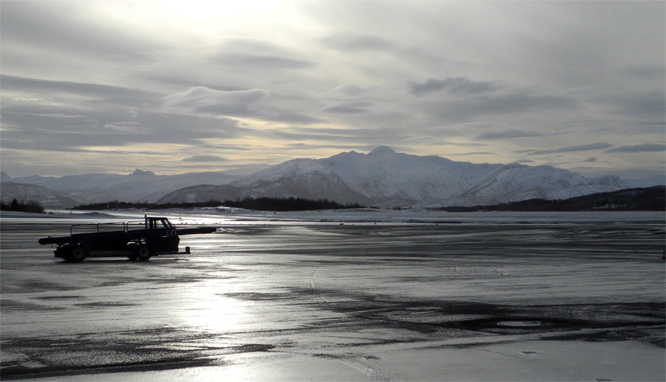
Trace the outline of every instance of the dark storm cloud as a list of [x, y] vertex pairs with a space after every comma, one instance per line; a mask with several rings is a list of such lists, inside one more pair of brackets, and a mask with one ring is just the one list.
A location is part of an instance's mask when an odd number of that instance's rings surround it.
[[[352, 145], [367, 147], [376, 146], [378, 141], [383, 144], [399, 145], [413, 138], [414, 132], [409, 130], [385, 127], [376, 129], [356, 128], [349, 129], [331, 128], [291, 127], [293, 128], [271, 131], [270, 135], [292, 141], [296, 141], [309, 140]], [[370, 142], [367, 144], [363, 144], [357, 145], [357, 142]]]
[[292, 143], [284, 145], [284, 150], [288, 151], [295, 149], [333, 149], [342, 151], [357, 150], [365, 150], [370, 151], [375, 148], [373, 145], [370, 149], [368, 145], [335, 144], [310, 144], [304, 143], [298, 142], [300, 143]]
[[186, 158], [183, 159], [184, 162], [224, 162], [228, 161], [228, 159], [220, 157], [216, 155], [197, 155]]
[[294, 128], [291, 128], [287, 130], [282, 130], [275, 133], [280, 134], [288, 134], [284, 137], [294, 138], [301, 136], [306, 138], [314, 138], [326, 136], [331, 137], [334, 139], [345, 139], [362, 137], [371, 135], [374, 131], [374, 129], [370, 129], [356, 128], [352, 129], [336, 128], [324, 128], [302, 127], [298, 127]]
[[273, 69], [306, 68], [315, 64], [310, 61], [295, 59], [286, 57], [274, 56], [262, 54], [221, 53], [215, 57], [215, 61], [219, 64], [239, 67], [243, 68], [264, 69]]
[[291, 112], [287, 113], [269, 114], [265, 118], [271, 121], [289, 123], [305, 125], [321, 123], [326, 122], [323, 119], [314, 117], [313, 116], [295, 112]]
[[179, 114], [159, 113], [146, 111], [139, 114], [135, 120], [149, 128], [148, 132], [153, 136], [150, 138], [157, 142], [172, 143], [197, 144], [202, 140], [209, 138], [232, 138], [249, 134], [255, 134], [254, 130], [243, 127], [241, 127], [238, 121], [230, 118], [198, 116], [194, 116]]
[[98, 84], [67, 81], [57, 81], [22, 77], [7, 75], [0, 75], [0, 83], [5, 94], [12, 92], [20, 92], [24, 94], [43, 94], [56, 95], [61, 94], [83, 96], [88, 100], [97, 100], [101, 102], [135, 106], [144, 103], [156, 103], [160, 94], [152, 91]]
[[409, 82], [410, 93], [416, 96], [422, 96], [432, 92], [443, 91], [445, 90], [456, 95], [461, 95], [476, 94], [498, 89], [497, 85], [491, 82], [478, 82], [462, 77], [454, 77], [441, 80], [429, 79], [423, 83]]
[[362, 101], [358, 101], [356, 102], [345, 102], [323, 108], [322, 111], [329, 113], [350, 114], [354, 114], [367, 113], [371, 111], [368, 108], [374, 104], [372, 102]]
[[240, 127], [237, 121], [226, 118], [218, 118], [140, 111], [135, 114], [122, 115], [120, 111], [104, 112], [95, 111], [85, 115], [36, 114], [7, 111], [2, 114], [5, 128], [2, 134], [2, 148], [21, 149], [34, 149], [52, 151], [71, 151], [90, 146], [123, 146], [140, 143], [187, 144], [195, 145], [206, 138], [229, 138], [247, 134], [253, 134], [252, 130]]
[[[266, 92], [260, 90], [252, 91], [230, 92], [195, 89], [189, 92], [176, 93], [166, 97], [159, 93], [123, 87], [67, 81], [53, 81], [5, 75], [1, 77], [3, 89], [3, 130], [2, 140], [3, 148], [24, 149], [39, 149], [53, 151], [72, 151], [88, 146], [123, 146], [138, 143], [170, 143], [197, 144], [200, 140], [211, 138], [234, 137], [252, 130], [239, 127], [237, 121], [226, 118], [212, 118], [205, 115], [188, 115], [158, 110], [164, 103], [172, 109], [195, 109], [213, 105], [226, 105], [233, 111], [237, 111], [266, 96]], [[40, 94], [42, 98], [33, 98], [32, 94]]]
[[238, 91], [225, 91], [212, 89], [202, 86], [198, 86], [189, 89], [185, 91], [171, 94], [165, 97], [163, 106], [164, 110], [195, 114], [232, 115], [240, 116], [249, 115], [249, 110], [252, 105], [270, 97], [270, 93], [262, 89], [250, 89]]
[[247, 69], [264, 70], [287, 69], [300, 69], [309, 68], [317, 64], [313, 61], [301, 58], [295, 53], [288, 49], [261, 41], [246, 39], [236, 39], [228, 42], [222, 45], [219, 52], [212, 58], [217, 64]]
[[541, 95], [535, 94], [529, 91], [524, 91], [504, 95], [494, 96], [483, 96], [471, 101], [468, 110], [474, 109], [477, 113], [488, 114], [496, 113], [497, 114], [507, 114], [535, 109], [572, 109], [578, 107], [578, 101], [571, 97], [548, 95]]
[[666, 110], [666, 94], [663, 92], [645, 92], [641, 93], [603, 96], [599, 98], [600, 101], [608, 103], [612, 106], [616, 113], [631, 116], [642, 117], [646, 119], [654, 119], [663, 121]]
[[529, 137], [535, 137], [546, 136], [546, 133], [526, 131], [517, 129], [508, 130], [493, 132], [486, 132], [479, 135], [474, 139], [479, 140], [490, 140], [507, 139]]
[[[67, 81], [54, 81], [6, 75], [2, 75], [3, 97], [3, 147], [18, 149], [39, 149], [61, 151], [74, 151], [86, 146], [115, 145], [123, 146], [135, 143], [165, 143], [198, 144], [208, 138], [229, 138], [246, 134], [255, 135], [260, 133], [252, 129], [239, 127], [237, 121], [219, 116], [254, 116], [270, 120], [280, 120], [301, 124], [318, 123], [321, 119], [298, 113], [280, 113], [273, 110], [256, 110], [253, 106], [271, 96], [267, 91], [260, 89], [249, 89], [234, 91], [216, 90], [201, 86], [168, 95], [125, 87]], [[42, 98], [31, 98], [32, 94], [40, 94]]]
[[[80, 146], [88, 145], [94, 141], [107, 138], [96, 128], [100, 122], [85, 116], [50, 114], [43, 115], [32, 113], [17, 113], [9, 111], [4, 111], [3, 116], [2, 149], [33, 149], [53, 151], [78, 151]], [[115, 142], [111, 138], [108, 142]]]
[[461, 99], [453, 99], [431, 100], [426, 103], [416, 103], [417, 107], [422, 108], [435, 118], [441, 121], [440, 123], [461, 123], [473, 121], [480, 117], [489, 115], [507, 117], [550, 110], [557, 111], [576, 110], [580, 105], [576, 98], [566, 96], [537, 94], [532, 91], [520, 90], [498, 95], [474, 95]]
[[585, 145], [570, 146], [556, 149], [548, 150], [539, 150], [529, 153], [529, 155], [533, 155], [548, 154], [557, 153], [576, 152], [581, 151], [600, 150], [612, 147], [612, 145], [607, 143], [599, 142], [601, 143], [597, 143]]
[[639, 145], [621, 146], [610, 149], [604, 152], [611, 153], [629, 153], [652, 152], [657, 152], [666, 151], [666, 145], [662, 144], [641, 144]]

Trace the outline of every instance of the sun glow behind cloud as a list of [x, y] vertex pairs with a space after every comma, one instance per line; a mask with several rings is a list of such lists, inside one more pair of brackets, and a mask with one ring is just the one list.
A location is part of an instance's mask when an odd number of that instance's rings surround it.
[[195, 20], [218, 20], [221, 18], [240, 18], [245, 17], [251, 14], [262, 13], [270, 13], [274, 14], [285, 7], [286, 1], [266, 0], [246, 0], [242, 1], [226, 0], [158, 0], [152, 4], [155, 8], [160, 7], [172, 16], [178, 18], [183, 18]]
[[[273, 25], [277, 23], [296, 24], [295, 13], [291, 11], [291, 7], [294, 2], [286, 0], [251, 0], [237, 1], [223, 0], [219, 1], [211, 0], [193, 0], [189, 1], [177, 0], [136, 0], [132, 2], [132, 7], [138, 20], [142, 20], [158, 28], [164, 26], [197, 36], [214, 40], [220, 38], [222, 34], [235, 32], [246, 34], [249, 28], [256, 27], [259, 31], [267, 25]], [[172, 31], [164, 30], [165, 34]]]
[[[409, 154], [450, 156], [456, 160], [475, 162], [549, 164], [573, 170], [584, 167], [597, 171], [650, 168], [651, 172], [663, 172], [663, 152], [650, 151], [643, 145], [664, 140], [664, 5], [657, 2], [557, 2], [349, 1], [180, 1], [172, 0], [36, 1], [27, 0], [2, 2], [2, 168], [12, 175], [87, 173], [100, 170], [125, 172], [140, 167], [162, 173], [266, 167], [295, 157], [326, 157], [344, 151], [368, 152], [381, 144]], [[611, 149], [635, 145], [631, 152]], [[77, 151], [78, 158], [57, 158]], [[203, 161], [220, 157], [228, 161]], [[67, 161], [67, 168], [55, 165]]]

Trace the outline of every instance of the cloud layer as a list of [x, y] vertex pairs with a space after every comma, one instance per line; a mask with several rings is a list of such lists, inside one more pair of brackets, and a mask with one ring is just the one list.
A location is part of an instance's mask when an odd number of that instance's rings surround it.
[[206, 169], [248, 172], [295, 157], [325, 157], [344, 150], [368, 151], [378, 145], [389, 145], [400, 151], [423, 155], [434, 154], [474, 162], [547, 164], [594, 174], [609, 173], [656, 174], [664, 171], [666, 38], [663, 2], [586, 2], [318, 1], [247, 2], [223, 8], [207, 2], [113, 1], [48, 2], [28, 0], [1, 2], [2, 169], [14, 176], [37, 174], [53, 175], [105, 171], [125, 173], [138, 167], [164, 174]]

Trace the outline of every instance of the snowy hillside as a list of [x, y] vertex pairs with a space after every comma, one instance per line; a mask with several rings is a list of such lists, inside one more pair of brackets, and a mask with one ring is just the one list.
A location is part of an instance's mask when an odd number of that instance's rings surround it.
[[247, 197], [298, 197], [313, 200], [325, 199], [334, 200], [339, 203], [354, 203], [369, 204], [370, 200], [352, 190], [332, 171], [324, 167], [320, 162], [310, 159], [295, 159], [259, 172], [224, 186], [197, 186], [185, 188], [172, 193], [159, 200], [160, 203], [177, 202], [197, 202], [222, 199], [229, 200], [241, 199]]
[[579, 174], [547, 166], [533, 167], [515, 164], [476, 164], [452, 161], [438, 156], [420, 156], [397, 153], [388, 147], [381, 146], [366, 155], [352, 151], [322, 159], [297, 159], [286, 162], [220, 187], [191, 187], [167, 195], [158, 202], [201, 201], [231, 199], [248, 196], [297, 197], [333, 200], [342, 203], [355, 203], [383, 207], [475, 205], [515, 201], [533, 198], [558, 199], [626, 188], [625, 184], [617, 177], [586, 178]]
[[[45, 194], [58, 194], [76, 200], [76, 204], [103, 202], [115, 200], [133, 202], [153, 202], [169, 193], [184, 187], [203, 184], [218, 185], [226, 184], [237, 178], [220, 172], [213, 172], [191, 173], [175, 175], [156, 175], [150, 171], [143, 171], [138, 169], [128, 175], [106, 174], [98, 174], [76, 175], [60, 177], [52, 177], [34, 176], [12, 179], [7, 176], [3, 178], [3, 184], [16, 184], [40, 186]], [[34, 198], [38, 189], [25, 189]], [[56, 207], [71, 207], [70, 202]], [[5, 194], [7, 188], [3, 185], [3, 199]], [[21, 199], [21, 195], [16, 196]]]
[[538, 198], [545, 199], [563, 199], [600, 192], [618, 190], [627, 187], [619, 178], [610, 176], [590, 179], [568, 171], [547, 166], [541, 166], [533, 167], [515, 164], [504, 166], [485, 176], [463, 193], [448, 201], [448, 205], [470, 206], [475, 205], [486, 205]]
[[436, 156], [428, 156], [424, 157], [400, 153], [396, 153], [390, 148], [382, 146], [366, 155], [353, 152], [339, 154], [330, 158], [320, 160], [324, 165], [336, 173], [355, 191], [374, 201], [375, 204], [386, 206], [409, 206], [418, 203], [437, 203], [463, 193], [475, 180], [503, 165], [475, 164], [463, 162], [456, 162]]
[[47, 208], [66, 208], [73, 207], [80, 204], [79, 202], [66, 195], [56, 192], [45, 187], [11, 182], [4, 180], [0, 186], [2, 203], [9, 203], [14, 199], [25, 202], [30, 201], [34, 201]]

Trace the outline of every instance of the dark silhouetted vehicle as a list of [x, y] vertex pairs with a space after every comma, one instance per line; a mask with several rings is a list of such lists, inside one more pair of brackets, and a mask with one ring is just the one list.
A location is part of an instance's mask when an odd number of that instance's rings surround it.
[[216, 227], [177, 228], [165, 217], [146, 217], [144, 222], [132, 223], [83, 224], [70, 226], [70, 236], [40, 238], [38, 242], [43, 245], [56, 244], [55, 257], [61, 258], [68, 262], [80, 262], [89, 257], [126, 257], [132, 260], [146, 261], [152, 257], [162, 254], [190, 254], [190, 248], [186, 247], [186, 252], [179, 252], [180, 235], [212, 233], [216, 231]]

